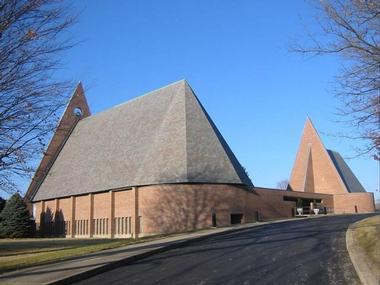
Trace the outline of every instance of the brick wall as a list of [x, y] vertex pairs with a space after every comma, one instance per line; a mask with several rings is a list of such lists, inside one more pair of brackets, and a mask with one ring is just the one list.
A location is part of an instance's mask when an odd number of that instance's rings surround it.
[[122, 237], [141, 236], [161, 233], [190, 231], [196, 229], [211, 227], [213, 223], [212, 217], [215, 213], [217, 226], [231, 225], [231, 214], [242, 214], [242, 222], [252, 222], [258, 219], [263, 220], [291, 217], [293, 208], [297, 205], [294, 201], [284, 201], [285, 196], [294, 198], [321, 199], [324, 206], [330, 208], [335, 208], [335, 213], [354, 213], [357, 205], [357, 212], [374, 212], [373, 193], [358, 193], [337, 195], [278, 190], [256, 187], [253, 191], [241, 186], [214, 184], [170, 184], [139, 187], [121, 191], [100, 193], [40, 202], [35, 203], [37, 220], [41, 212], [49, 208], [52, 212], [58, 209], [64, 218], [66, 235], [74, 237], [86, 236], [103, 237]]
[[[143, 187], [139, 188], [139, 200], [141, 220], [141, 228], [143, 233], [148, 234], [164, 232], [175, 232], [188, 231], [211, 226], [211, 218], [212, 212], [216, 212], [217, 222], [218, 225], [224, 225], [229, 224], [229, 211], [240, 212], [244, 211], [244, 203], [238, 193], [239, 189], [235, 191], [231, 191], [231, 187], [222, 185], [195, 185], [164, 185]], [[228, 211], [228, 218], [227, 216], [226, 211]]]
[[39, 223], [40, 221], [41, 214], [43, 210], [42, 209], [42, 201], [38, 202], [33, 203], [34, 211], [34, 216], [36, 223]]
[[314, 128], [310, 120], [306, 120], [304, 129], [299, 148], [296, 156], [296, 160], [294, 164], [289, 183], [292, 190], [328, 194], [343, 194], [347, 193], [346, 188], [341, 179], [322, 142], [317, 132]]
[[321, 199], [322, 204], [329, 209], [333, 209], [334, 206], [333, 201], [333, 195], [329, 194], [312, 193], [308, 193], [293, 191], [287, 191], [276, 189], [260, 188], [256, 187], [255, 190], [265, 202], [267, 206], [262, 208], [264, 218], [269, 219], [285, 217], [292, 217], [292, 209], [296, 206], [296, 202], [290, 201], [284, 201], [284, 197], [304, 198], [309, 199]]
[[89, 197], [88, 195], [84, 195], [82, 196], [77, 196], [75, 200], [75, 219], [77, 220], [88, 219], [89, 217]]
[[217, 226], [229, 225], [231, 221], [231, 214], [243, 214], [243, 222], [250, 222], [255, 221], [258, 217], [263, 220], [288, 217], [292, 217], [292, 210], [295, 206], [295, 202], [288, 201], [284, 201], [284, 196], [304, 197], [322, 199], [326, 207], [333, 208], [333, 200], [332, 195], [324, 194], [294, 192], [269, 189], [258, 188], [253, 192], [238, 186], [229, 185], [195, 184], [190, 185], [166, 185], [139, 187], [140, 209], [140, 214], [142, 218], [142, 232], [145, 234], [150, 234], [162, 232], [169, 232], [188, 231], [212, 226], [212, 212], [216, 213]]
[[334, 195], [334, 211], [336, 214], [353, 213], [367, 213], [374, 212], [375, 210], [374, 200], [373, 193], [351, 193], [347, 194]]
[[110, 202], [109, 193], [107, 192], [104, 193], [94, 194], [94, 212], [93, 216], [95, 219], [98, 218], [108, 218], [109, 216], [110, 206]]
[[134, 207], [133, 202], [134, 204], [134, 198], [133, 191], [131, 190], [126, 190], [128, 191], [123, 191], [115, 192], [115, 197], [114, 201], [115, 209], [115, 217], [130, 217], [134, 215]]
[[49, 200], [45, 201], [45, 207], [44, 211], [45, 215], [45, 221], [53, 221], [54, 219], [55, 214], [56, 210], [56, 201], [54, 200]]
[[71, 208], [71, 202], [70, 198], [61, 198], [63, 199], [59, 199], [59, 206], [58, 211], [60, 211], [62, 212], [62, 216], [65, 221], [70, 221], [72, 217]]

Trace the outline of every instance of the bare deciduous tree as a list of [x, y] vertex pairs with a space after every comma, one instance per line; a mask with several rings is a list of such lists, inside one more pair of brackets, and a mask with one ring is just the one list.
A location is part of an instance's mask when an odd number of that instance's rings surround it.
[[66, 100], [64, 94], [69, 83], [53, 79], [55, 70], [60, 67], [59, 55], [62, 51], [72, 47], [72, 42], [67, 34], [68, 27], [72, 25], [74, 19], [70, 14], [70, 9], [60, 0], [6, 0], [0, 2], [0, 190], [10, 193], [14, 191], [16, 177], [28, 175], [32, 172], [33, 159], [40, 154], [44, 147], [48, 135], [54, 129], [57, 120], [56, 111], [62, 107]]
[[279, 189], [286, 190], [288, 187], [289, 181], [287, 179], [283, 179], [285, 180], [282, 180], [278, 182], [277, 183], [277, 188]]
[[337, 112], [343, 116], [343, 121], [353, 128], [355, 135], [347, 135], [348, 138], [364, 140], [368, 142], [367, 146], [359, 149], [359, 154], [372, 154], [376, 160], [380, 160], [380, 51], [380, 2], [376, 0], [319, 0], [317, 5], [318, 13], [317, 19], [323, 33], [319, 36], [309, 33], [310, 45], [298, 44], [290, 49], [305, 54], [321, 55], [326, 54], [337, 54], [342, 56], [344, 60], [343, 66], [336, 79], [336, 94], [342, 103]]

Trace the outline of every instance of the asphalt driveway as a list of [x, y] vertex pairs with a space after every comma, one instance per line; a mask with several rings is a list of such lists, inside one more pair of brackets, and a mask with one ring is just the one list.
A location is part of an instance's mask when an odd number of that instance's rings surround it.
[[167, 251], [95, 276], [77, 283], [82, 285], [107, 284], [230, 284], [342, 284], [361, 284], [346, 250], [345, 233], [348, 225], [370, 215], [345, 215], [303, 220], [265, 225], [241, 231], [219, 235], [178, 248]]

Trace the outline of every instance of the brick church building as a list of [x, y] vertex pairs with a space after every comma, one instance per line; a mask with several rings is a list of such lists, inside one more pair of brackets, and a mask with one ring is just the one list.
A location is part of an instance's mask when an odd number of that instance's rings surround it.
[[91, 115], [81, 84], [78, 85], [66, 108], [52, 139], [29, 187], [25, 198], [28, 202], [41, 234], [71, 237], [133, 237], [172, 232], [181, 232], [203, 228], [294, 216], [296, 203], [300, 201], [307, 206], [311, 203], [330, 213], [374, 212], [373, 194], [366, 192], [342, 158], [337, 152], [326, 150], [310, 120], [306, 122], [300, 146], [290, 180], [288, 191], [264, 188], [254, 186], [247, 174], [187, 82], [182, 80], [97, 114]]

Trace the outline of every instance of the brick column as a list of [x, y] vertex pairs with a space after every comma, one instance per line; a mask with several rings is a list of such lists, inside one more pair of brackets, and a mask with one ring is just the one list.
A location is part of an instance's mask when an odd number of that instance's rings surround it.
[[75, 196], [71, 196], [71, 220], [70, 225], [71, 237], [73, 238], [75, 235], [75, 214], [76, 210], [75, 203], [76, 198]]
[[59, 200], [57, 197], [55, 200], [55, 212], [58, 212], [59, 210]]
[[374, 193], [369, 192], [371, 196], [373, 208], [373, 212], [377, 211], [376, 210], [375, 200]]
[[41, 218], [40, 222], [43, 222], [42, 218], [44, 217], [45, 211], [46, 210], [45, 207], [45, 201], [41, 201], [40, 204], [41, 202], [41, 207], [40, 220]]
[[94, 198], [92, 193], [90, 193], [89, 196], [89, 237], [92, 237], [94, 233], [94, 223], [93, 219], [94, 211], [94, 202], [93, 204], [94, 199], [92, 198]]
[[59, 208], [59, 200], [57, 197], [54, 201], [55, 203], [53, 217], [53, 226], [54, 234], [58, 236], [60, 234], [60, 230], [61, 222], [59, 219], [57, 220]]
[[59, 210], [59, 200], [57, 197], [55, 200], [54, 216], [54, 222], [58, 222], [56, 220]]
[[138, 239], [140, 231], [139, 211], [139, 198], [138, 187], [134, 187], [133, 186], [132, 191], [134, 191], [134, 210], [133, 225], [133, 229], [134, 233], [133, 237]]
[[45, 231], [44, 227], [45, 211], [45, 201], [41, 201], [40, 204], [41, 202], [41, 210], [39, 219], [40, 223], [39, 229], [41, 237], [42, 236], [44, 235], [44, 229]]
[[112, 191], [109, 192], [110, 198], [109, 196], [110, 201], [110, 205], [109, 220], [108, 227], [109, 237], [112, 238], [113, 238], [114, 234], [114, 192]]

